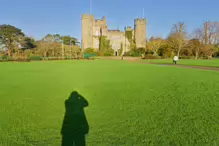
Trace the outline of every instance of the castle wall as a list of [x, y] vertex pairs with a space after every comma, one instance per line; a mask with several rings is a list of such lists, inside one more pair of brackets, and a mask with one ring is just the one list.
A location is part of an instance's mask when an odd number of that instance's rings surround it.
[[106, 19], [104, 16], [102, 19], [100, 19], [94, 20], [93, 31], [92, 29], [93, 33], [93, 37], [92, 35], [93, 41], [93, 43], [92, 48], [96, 49], [98, 52], [99, 48], [99, 42], [100, 44], [99, 39], [99, 37], [102, 36], [106, 36], [107, 32]]
[[[102, 36], [106, 36], [110, 41], [115, 54], [118, 54], [119, 50], [120, 48], [121, 50], [121, 44], [123, 44], [123, 54], [131, 49], [130, 48], [130, 44], [128, 40], [125, 36], [125, 33], [118, 30], [108, 30], [107, 24], [106, 21], [106, 16], [101, 19], [94, 19], [93, 15], [84, 14], [83, 16], [82, 14], [82, 49], [91, 48], [95, 48], [97, 51], [99, 48], [99, 37]], [[131, 27], [127, 27], [128, 30], [132, 31], [133, 35], [133, 39], [135, 40], [136, 46], [138, 48], [145, 47], [146, 41], [146, 20], [144, 19], [136, 19], [135, 22], [135, 28], [133, 31]]]
[[109, 39], [112, 46], [112, 48], [114, 51], [115, 55], [118, 54], [119, 50], [120, 48], [121, 50], [121, 43], [123, 46], [123, 51], [122, 55], [123, 54], [128, 51], [129, 51], [129, 48], [130, 44], [128, 40], [125, 36], [125, 33], [123, 32], [121, 32], [117, 30], [113, 31], [108, 31], [107, 36], [108, 40]]
[[99, 37], [93, 37], [93, 47], [92, 48], [96, 49], [97, 52], [99, 49]]

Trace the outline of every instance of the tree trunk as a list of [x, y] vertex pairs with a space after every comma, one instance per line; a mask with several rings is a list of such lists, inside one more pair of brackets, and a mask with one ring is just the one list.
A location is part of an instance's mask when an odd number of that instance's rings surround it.
[[47, 51], [45, 51], [44, 54], [44, 61], [47, 56]]
[[181, 47], [181, 45], [178, 50], [177, 55], [179, 58]]
[[8, 56], [11, 56], [11, 50], [9, 48], [8, 50], [7, 53], [8, 51]]
[[196, 52], [195, 55], [195, 59], [198, 59], [198, 52]]
[[53, 49], [53, 58], [55, 55], [55, 49]]
[[156, 56], [158, 55], [157, 50], [154, 51], [154, 52], [155, 57]]
[[196, 55], [195, 59], [198, 59], [199, 53], [200, 52], [196, 51]]
[[178, 58], [180, 54], [180, 49], [177, 54]]
[[72, 57], [72, 48], [70, 46], [70, 61]]
[[182, 45], [180, 41], [179, 48], [177, 54], [178, 58], [180, 56], [180, 52], [182, 47], [181, 45]]
[[64, 47], [62, 45], [62, 61], [64, 58]]

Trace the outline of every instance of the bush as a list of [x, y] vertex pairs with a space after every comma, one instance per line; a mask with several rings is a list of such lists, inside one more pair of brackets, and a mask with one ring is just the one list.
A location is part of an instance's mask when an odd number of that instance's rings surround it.
[[97, 56], [104, 56], [104, 53], [99, 51], [98, 53], [97, 51]]
[[213, 58], [209, 58], [208, 56], [203, 56], [198, 58], [201, 59], [208, 60]]
[[213, 57], [213, 59], [219, 59], [219, 56], [215, 56], [217, 57]]
[[20, 58], [15, 61], [22, 62], [29, 62], [31, 60], [24, 58]]
[[134, 50], [130, 50], [130, 51], [125, 53], [124, 56], [129, 56], [136, 57], [140, 57], [142, 55], [141, 52], [136, 49], [132, 49]]
[[112, 49], [107, 49], [106, 51], [105, 49], [104, 56], [113, 56], [114, 54], [114, 50]]
[[131, 55], [130, 50], [129, 52], [125, 52], [123, 56], [131, 56], [130, 53]]
[[59, 58], [57, 57], [52, 57], [50, 56], [46, 58], [49, 60], [59, 60]]
[[97, 56], [97, 51], [96, 53], [95, 49], [91, 48], [88, 48], [84, 50], [83, 53], [90, 54], [96, 54]]
[[42, 60], [42, 57], [40, 56], [32, 56], [28, 58], [29, 60], [34, 61], [38, 61]]
[[66, 56], [65, 58], [66, 60], [70, 60], [71, 58], [71, 56]]
[[145, 54], [146, 50], [145, 52], [145, 48], [140, 48], [136, 49], [137, 52], [141, 54]]
[[3, 55], [1, 58], [2, 61], [13, 61], [14, 59], [10, 56]]
[[47, 57], [44, 57], [44, 60], [46, 58], [48, 60], [60, 60], [60, 57], [55, 57], [57, 56], [52, 57], [51, 56]]
[[179, 59], [194, 59], [194, 56], [180, 56]]
[[161, 59], [161, 57], [160, 56], [156, 56], [151, 54], [146, 54], [144, 58], [145, 59]]

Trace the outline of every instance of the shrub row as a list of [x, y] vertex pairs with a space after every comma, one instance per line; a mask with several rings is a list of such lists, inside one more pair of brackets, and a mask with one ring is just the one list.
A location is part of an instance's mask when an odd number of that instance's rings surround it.
[[195, 59], [195, 57], [193, 56], [180, 56], [179, 59]]
[[80, 59], [80, 57], [73, 57], [67, 56], [63, 58], [61, 57], [48, 57], [36, 56], [32, 56], [28, 58], [20, 58], [16, 59], [12, 57], [7, 56], [3, 56], [1, 57], [0, 55], [0, 60], [1, 62], [14, 61], [25, 62], [30, 61], [34, 61], [49, 60], [69, 60], [76, 59]]

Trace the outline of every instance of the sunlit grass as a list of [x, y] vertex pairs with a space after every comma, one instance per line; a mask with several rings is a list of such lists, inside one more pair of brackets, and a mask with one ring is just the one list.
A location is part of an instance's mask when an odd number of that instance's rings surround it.
[[[217, 67], [219, 67], [219, 59], [215, 59], [211, 60], [179, 60], [177, 64], [186, 65], [202, 66]], [[173, 60], [165, 59], [161, 60], [161, 59], [159, 60], [145, 60], [146, 62], [161, 63], [169, 64], [173, 64]]]
[[219, 82], [218, 73], [213, 71], [204, 71], [189, 69], [150, 65], [145, 64], [131, 63], [124, 61], [107, 61], [97, 60], [95, 61], [58, 61], [19, 63], [0, 63], [0, 145], [44, 145], [59, 146], [61, 141], [61, 132], [62, 122], [65, 111], [64, 103], [72, 91], [76, 91], [82, 95], [89, 102], [89, 106], [85, 110], [90, 129], [87, 139], [87, 145], [95, 146], [120, 145], [135, 145], [139, 146], [152, 145], [210, 145], [218, 140], [219, 130]]

